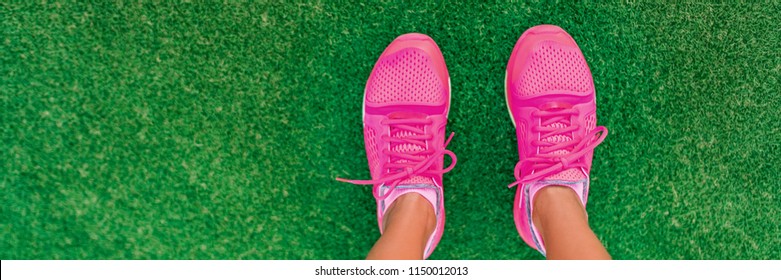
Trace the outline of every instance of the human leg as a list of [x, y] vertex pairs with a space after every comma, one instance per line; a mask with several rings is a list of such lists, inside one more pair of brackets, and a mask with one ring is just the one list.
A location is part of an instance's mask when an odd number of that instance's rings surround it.
[[408, 193], [398, 198], [388, 209], [385, 214], [384, 221], [384, 229], [382, 234], [369, 253], [366, 259], [421, 259], [424, 255], [425, 247], [436, 226], [436, 215], [432, 206], [424, 197], [416, 193]]
[[588, 217], [576, 193], [569, 188], [561, 186], [549, 186], [540, 190], [534, 199], [533, 222], [545, 243], [548, 259], [610, 259], [611, 257], [588, 225]]

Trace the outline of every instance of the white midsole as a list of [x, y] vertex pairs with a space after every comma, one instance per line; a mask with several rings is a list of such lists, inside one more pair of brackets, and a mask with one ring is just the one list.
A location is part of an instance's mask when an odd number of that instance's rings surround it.
[[515, 122], [514, 117], [510, 108], [509, 101], [508, 91], [507, 87], [508, 81], [507, 82], [508, 75], [507, 71], [505, 72], [504, 87], [505, 98], [507, 110], [509, 114], [514, 127], [516, 127], [516, 123]]

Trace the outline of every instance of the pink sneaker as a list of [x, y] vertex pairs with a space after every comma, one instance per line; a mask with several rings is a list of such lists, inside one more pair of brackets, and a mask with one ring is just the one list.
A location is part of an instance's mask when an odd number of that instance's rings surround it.
[[[336, 180], [358, 184], [371, 184], [377, 203], [378, 224], [382, 233], [385, 210], [402, 194], [413, 192], [419, 193], [431, 203], [437, 216], [437, 225], [427, 244], [423, 257], [428, 258], [437, 245], [443, 232], [445, 220], [442, 175], [452, 169], [457, 161], [454, 153], [445, 149], [453, 135], [445, 140], [445, 130], [450, 102], [450, 80], [444, 59], [436, 43], [427, 35], [412, 33], [399, 36], [384, 51], [373, 68], [365, 88], [363, 114], [365, 146], [372, 180]], [[449, 167], [444, 167], [444, 155], [448, 155], [453, 159]]]
[[560, 27], [551, 25], [539, 25], [525, 31], [516, 44], [508, 63], [505, 82], [507, 103], [517, 135], [520, 160], [515, 167], [516, 182], [509, 187], [518, 186], [514, 208], [515, 224], [523, 240], [530, 246], [545, 254], [544, 243], [532, 221], [532, 202], [536, 192], [547, 186], [558, 185], [571, 188], [578, 194], [585, 208], [589, 189], [589, 176], [594, 148], [602, 142], [608, 133], [606, 127], [596, 127], [595, 90], [590, 70], [583, 55], [573, 38]]

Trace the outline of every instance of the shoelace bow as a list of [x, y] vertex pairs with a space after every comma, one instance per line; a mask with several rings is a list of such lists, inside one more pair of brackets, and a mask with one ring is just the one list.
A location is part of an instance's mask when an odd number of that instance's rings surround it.
[[[507, 186], [510, 188], [522, 184], [543, 179], [570, 168], [577, 167], [586, 167], [585, 162], [579, 160], [583, 158], [585, 154], [591, 151], [603, 141], [607, 135], [607, 129], [600, 125], [588, 133], [580, 139], [572, 137], [572, 140], [556, 143], [539, 140], [533, 140], [532, 145], [538, 148], [539, 152], [536, 156], [526, 158], [518, 162], [515, 167], [514, 172], [517, 181]], [[540, 139], [546, 139], [553, 136], [572, 132], [579, 129], [579, 125], [573, 125], [570, 121], [571, 116], [578, 114], [578, 110], [572, 108], [560, 110], [542, 110], [533, 112], [532, 116], [540, 119], [541, 123], [531, 128], [533, 133], [542, 132]], [[521, 176], [522, 168], [530, 168], [534, 172], [524, 177]], [[559, 128], [547, 127], [558, 122], [565, 124], [565, 127]], [[552, 154], [559, 150], [565, 150], [569, 152], [565, 154]], [[599, 134], [598, 138], [592, 141], [597, 135]]]
[[[401, 152], [385, 149], [381, 152], [389, 156], [389, 161], [379, 167], [385, 171], [379, 178], [371, 180], [352, 180], [337, 178], [335, 179], [339, 181], [360, 185], [377, 185], [377, 187], [384, 185], [389, 186], [389, 190], [382, 196], [379, 196], [379, 189], [375, 188], [373, 192], [375, 198], [380, 199], [386, 199], [401, 181], [417, 176], [431, 177], [441, 175], [448, 172], [454, 168], [457, 160], [455, 154], [451, 151], [445, 149], [453, 138], [454, 133], [451, 133], [441, 149], [426, 149], [418, 151]], [[390, 126], [390, 131], [389, 135], [382, 135], [382, 140], [396, 145], [411, 144], [426, 148], [426, 141], [433, 139], [433, 134], [427, 133], [422, 129], [415, 127], [421, 125], [430, 125], [433, 121], [424, 119], [387, 119], [380, 122], [381, 124]], [[449, 155], [452, 160], [450, 166], [437, 170], [431, 168], [438, 158], [444, 155]], [[413, 134], [402, 137], [391, 137], [391, 135], [398, 135], [405, 131]]]

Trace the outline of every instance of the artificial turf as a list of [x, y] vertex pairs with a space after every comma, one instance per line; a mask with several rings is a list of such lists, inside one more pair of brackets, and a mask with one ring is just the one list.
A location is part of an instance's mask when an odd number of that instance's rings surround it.
[[184, 3], [138, 1], [34, 1], [0, 4], [0, 124], [2, 143], [0, 151], [0, 259], [362, 259], [379, 235], [370, 188], [335, 182], [334, 177], [368, 178], [361, 125], [361, 100], [365, 82], [377, 57], [394, 37], [407, 32], [426, 33], [438, 41], [452, 78], [452, 104], [448, 129], [457, 133], [449, 148], [459, 156], [456, 168], [445, 176], [447, 223], [444, 236], [432, 259], [542, 259], [541, 255], [524, 245], [514, 227], [511, 207], [515, 190], [507, 189], [517, 158], [515, 133], [504, 104], [503, 75], [513, 45], [524, 29], [543, 23], [560, 25], [578, 41], [592, 70], [597, 91], [599, 124], [611, 130], [606, 141], [595, 150], [589, 208], [591, 226], [615, 259], [781, 259], [781, 84], [781, 6], [778, 2], [759, 4], [690, 4], [514, 3], [426, 3], [327, 1]]

